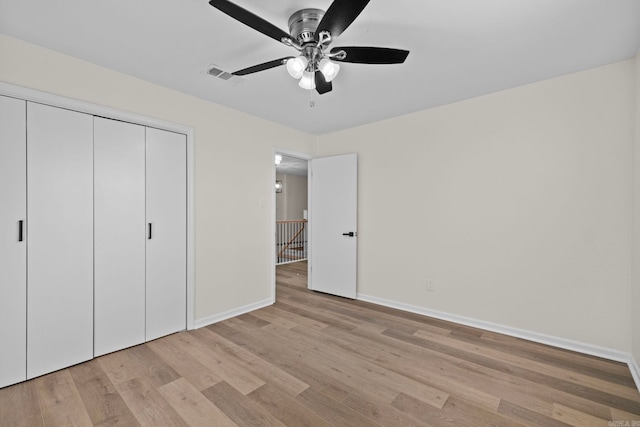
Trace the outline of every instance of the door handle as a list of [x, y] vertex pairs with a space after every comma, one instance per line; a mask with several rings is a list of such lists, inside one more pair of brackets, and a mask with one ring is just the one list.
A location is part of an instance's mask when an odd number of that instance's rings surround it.
[[341, 235], [346, 236], [353, 237], [357, 234], [353, 232], [346, 232], [348, 233], [344, 233]]
[[148, 238], [149, 240], [152, 239], [152, 223], [148, 223]]
[[18, 241], [21, 242], [24, 240], [23, 237], [23, 225], [24, 221], [23, 220], [19, 220], [19, 228]]

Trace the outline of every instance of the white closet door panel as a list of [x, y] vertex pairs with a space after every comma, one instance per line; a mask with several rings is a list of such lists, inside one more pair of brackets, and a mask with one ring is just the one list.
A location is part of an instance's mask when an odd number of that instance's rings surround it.
[[147, 239], [146, 288], [146, 337], [147, 341], [175, 332], [186, 329], [186, 137], [183, 135], [151, 128], [147, 128], [146, 138], [147, 150], [146, 184], [147, 188], [147, 222], [152, 225], [150, 238]]
[[28, 265], [27, 377], [31, 378], [90, 359], [93, 354], [93, 116], [33, 103], [27, 103], [27, 157], [29, 258]]
[[[26, 379], [26, 237], [25, 231], [26, 219], [26, 101], [0, 96], [0, 388]], [[19, 230], [22, 221], [22, 234]]]
[[94, 153], [95, 265], [94, 282], [95, 302], [94, 355], [98, 356], [145, 342], [145, 128], [138, 125], [95, 117], [94, 122]]

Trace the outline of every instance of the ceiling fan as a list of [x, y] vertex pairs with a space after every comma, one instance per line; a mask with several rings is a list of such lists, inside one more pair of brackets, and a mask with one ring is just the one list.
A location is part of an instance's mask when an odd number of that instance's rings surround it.
[[289, 17], [289, 34], [274, 25], [241, 7], [227, 0], [210, 0], [209, 4], [220, 11], [254, 29], [286, 45], [294, 48], [300, 53], [296, 56], [289, 56], [249, 67], [232, 73], [234, 75], [241, 76], [269, 69], [286, 64], [287, 70], [291, 76], [299, 80], [299, 87], [310, 90], [315, 89], [320, 95], [332, 90], [332, 81], [338, 73], [340, 67], [339, 63], [382, 64], [394, 64], [403, 63], [410, 52], [405, 50], [377, 47], [354, 46], [329, 48], [330, 43], [344, 31], [357, 17], [368, 4], [370, 0], [334, 0], [326, 12], [319, 9], [303, 9], [296, 12]]

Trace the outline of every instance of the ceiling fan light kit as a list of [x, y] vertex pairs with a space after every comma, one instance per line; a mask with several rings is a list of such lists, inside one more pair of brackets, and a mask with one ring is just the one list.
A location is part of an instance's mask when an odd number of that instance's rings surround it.
[[328, 58], [324, 58], [319, 61], [318, 65], [318, 69], [322, 72], [327, 82], [331, 82], [337, 75], [340, 69], [340, 65], [327, 59]]
[[315, 80], [315, 76], [314, 72], [305, 70], [298, 84], [301, 88], [309, 90], [312, 90], [316, 88]]
[[315, 39], [316, 30], [323, 17], [325, 12], [319, 9], [303, 9], [292, 14], [289, 20], [289, 31], [297, 43], [291, 43], [289, 39], [282, 40], [283, 43], [292, 46], [300, 51], [300, 56], [288, 59], [286, 64], [289, 74], [296, 79], [300, 79], [299, 86], [310, 91], [316, 88], [315, 79], [315, 72], [321, 71], [326, 82], [333, 80], [339, 71], [339, 65], [329, 60], [324, 51], [331, 38], [330, 34], [326, 31], [319, 35], [319, 41]]
[[286, 65], [287, 70], [290, 75], [296, 79], [300, 79], [303, 75], [303, 73], [307, 67], [309, 61], [303, 56], [299, 56], [297, 57], [288, 59]]
[[299, 81], [299, 87], [309, 90], [316, 90], [320, 95], [332, 91], [332, 82], [338, 74], [340, 69], [338, 62], [369, 64], [403, 64], [410, 51], [397, 49], [374, 47], [340, 47], [328, 48], [333, 39], [341, 34], [357, 17], [368, 4], [370, 0], [334, 0], [325, 13], [319, 9], [301, 9], [289, 17], [289, 34], [274, 25], [241, 7], [227, 0], [210, 0], [208, 4], [261, 33], [297, 50], [298, 56], [282, 58], [270, 61], [237, 71], [231, 74], [239, 76], [253, 73], [284, 65], [291, 76]]

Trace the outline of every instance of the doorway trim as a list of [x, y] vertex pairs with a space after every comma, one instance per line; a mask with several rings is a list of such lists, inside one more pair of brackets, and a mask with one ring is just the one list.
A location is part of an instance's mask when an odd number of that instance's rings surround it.
[[[270, 298], [274, 304], [276, 300], [276, 266], [275, 262], [276, 256], [276, 241], [275, 237], [276, 231], [276, 193], [274, 188], [276, 177], [276, 167], [274, 159], [276, 154], [292, 157], [304, 160], [308, 162], [313, 159], [313, 156], [307, 153], [299, 152], [284, 148], [274, 147], [272, 149], [271, 162], [272, 169], [270, 185], [271, 201], [271, 234], [270, 243], [271, 247], [270, 251], [271, 261], [271, 289]], [[307, 206], [310, 211], [310, 201], [311, 197], [310, 188], [310, 168], [308, 168], [307, 175], [308, 185]], [[311, 269], [311, 260], [309, 255], [308, 260], [308, 269]]]

